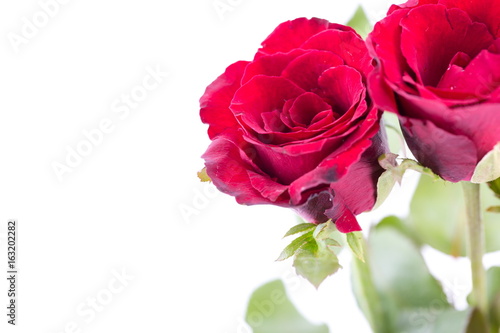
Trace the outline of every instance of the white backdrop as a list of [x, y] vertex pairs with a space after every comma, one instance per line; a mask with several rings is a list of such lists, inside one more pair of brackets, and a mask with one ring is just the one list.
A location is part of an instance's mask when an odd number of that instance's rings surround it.
[[[242, 320], [250, 293], [261, 284], [276, 278], [284, 278], [291, 298], [303, 314], [312, 321], [329, 323], [333, 332], [370, 332], [368, 326], [358, 309], [350, 290], [348, 256], [343, 255], [344, 269], [317, 290], [293, 273], [290, 261], [279, 263], [273, 262], [285, 244], [280, 237], [296, 222], [293, 213], [279, 207], [241, 207], [232, 199], [197, 181], [196, 173], [204, 166], [200, 156], [209, 144], [205, 126], [199, 120], [198, 100], [207, 85], [234, 61], [252, 58], [261, 41], [281, 22], [303, 16], [315, 16], [344, 24], [361, 2], [373, 21], [382, 18], [391, 1], [283, 0], [198, 0], [186, 1], [132, 0], [22, 0], [1, 2], [0, 121], [0, 224], [2, 229], [0, 267], [6, 272], [5, 226], [8, 219], [15, 218], [19, 221], [18, 263], [19, 267], [18, 325], [14, 328], [6, 324], [7, 285], [4, 278], [0, 284], [1, 331], [53, 333], [70, 332], [184, 332], [233, 333], [248, 332]], [[394, 213], [406, 214], [408, 195], [397, 194], [383, 208]], [[361, 217], [365, 228], [386, 214], [380, 211]], [[216, 11], [215, 3], [225, 8], [224, 12]]]

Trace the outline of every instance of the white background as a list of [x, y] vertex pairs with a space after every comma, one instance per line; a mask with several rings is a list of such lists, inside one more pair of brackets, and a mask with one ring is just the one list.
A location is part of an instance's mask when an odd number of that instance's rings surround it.
[[[213, 0], [170, 1], [148, 0], [72, 0], [52, 8], [53, 15], [44, 23], [41, 4], [50, 0], [2, 1], [0, 5], [0, 159], [0, 223], [3, 233], [8, 219], [15, 218], [19, 221], [19, 266], [18, 327], [6, 325], [7, 284], [3, 277], [0, 284], [0, 332], [184, 332], [233, 333], [248, 332], [242, 321], [249, 295], [259, 285], [276, 278], [283, 278], [293, 301], [308, 319], [329, 324], [333, 332], [370, 332], [368, 325], [359, 311], [350, 290], [348, 255], [342, 255], [344, 270], [328, 280], [317, 291], [301, 278], [296, 277], [289, 261], [278, 263], [274, 261], [285, 244], [280, 238], [296, 222], [293, 213], [282, 208], [238, 206], [232, 197], [217, 193], [197, 180], [196, 173], [204, 166], [200, 157], [209, 143], [205, 126], [200, 122], [198, 101], [206, 86], [236, 60], [252, 58], [260, 43], [281, 22], [303, 16], [316, 16], [340, 23], [346, 23], [359, 3], [363, 4], [373, 22], [384, 15], [390, 2], [369, 0], [359, 1], [315, 0], [306, 1], [223, 0], [231, 9], [221, 14], [216, 11]], [[53, 167], [55, 162], [65, 164], [69, 149], [77, 149], [86, 139], [82, 132], [96, 130], [105, 118], [112, 122], [112, 130], [91, 146], [91, 151], [58, 179]], [[121, 100], [123, 95], [139, 90], [149, 71], [169, 72], [127, 115]], [[384, 211], [360, 217], [365, 228], [389, 212], [405, 215], [409, 196], [406, 192], [395, 195]], [[1, 238], [0, 268], [6, 264], [5, 239]], [[99, 311], [91, 311], [88, 302], [97, 297]], [[113, 277], [124, 272], [130, 279], [121, 283]], [[44, 26], [29, 30], [26, 21]], [[21, 45], [11, 42], [25, 33]], [[467, 284], [467, 278], [462, 276], [459, 283]]]

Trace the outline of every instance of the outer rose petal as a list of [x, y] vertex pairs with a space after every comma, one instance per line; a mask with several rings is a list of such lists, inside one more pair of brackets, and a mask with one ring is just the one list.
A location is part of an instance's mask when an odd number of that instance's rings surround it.
[[429, 121], [414, 119], [405, 119], [401, 119], [403, 133], [409, 147], [419, 162], [428, 167], [444, 179], [453, 182], [457, 182], [463, 180], [470, 180], [476, 165], [478, 161], [476, 148], [473, 142], [465, 136], [450, 133], [438, 127]]
[[369, 55], [365, 43], [358, 34], [354, 31], [326, 30], [312, 37], [301, 45], [301, 48], [306, 49], [312, 49], [328, 51], [332, 52], [338, 55], [343, 59], [345, 64], [356, 69], [366, 77], [373, 68], [372, 63], [372, 59]]
[[266, 188], [267, 194], [265, 197], [253, 186], [252, 182], [260, 186], [261, 182], [255, 172], [249, 173], [253, 168], [249, 163], [244, 160], [240, 147], [232, 141], [227, 138], [222, 136], [218, 136], [213, 141], [206, 152], [202, 157], [205, 161], [206, 170], [208, 175], [219, 190], [235, 197], [238, 203], [251, 205], [256, 204], [267, 204], [275, 202], [278, 197], [272, 192], [281, 191], [284, 189], [277, 184], [276, 188]]
[[256, 55], [257, 58], [263, 55], [272, 54], [280, 52], [286, 53], [293, 49], [299, 48], [306, 40], [320, 32], [329, 29], [337, 29], [345, 31], [354, 31], [352, 28], [337, 24], [333, 24], [325, 20], [316, 18], [309, 19], [303, 18], [299, 18], [292, 21], [288, 21], [281, 24], [272, 32], [262, 44], [262, 46]]
[[[338, 197], [341, 198], [345, 206], [354, 214], [359, 214], [371, 209], [375, 205], [377, 193], [377, 182], [384, 170], [377, 163], [373, 163], [383, 154], [388, 152], [387, 148], [387, 141], [384, 132], [379, 132], [376, 136], [371, 139], [371, 145], [362, 155], [358, 162], [352, 165], [348, 170], [347, 174], [338, 181], [331, 184], [331, 187]], [[353, 184], [355, 188], [362, 189], [357, 191], [353, 190]]]
[[229, 108], [229, 106], [236, 90], [240, 87], [240, 83], [244, 70], [248, 63], [245, 61], [239, 61], [229, 66], [223, 74], [207, 87], [205, 92], [200, 101], [200, 116], [203, 123], [210, 124], [208, 134], [211, 139], [228, 129], [233, 130], [238, 127], [237, 122]]
[[500, 6], [497, 1], [487, 0], [476, 0], [472, 1], [468, 0], [440, 0], [440, 3], [447, 6], [449, 8], [459, 8], [469, 14], [473, 21], [482, 22], [486, 24], [493, 35], [500, 38]]
[[401, 48], [406, 61], [416, 74], [421, 84], [432, 86], [436, 86], [445, 72], [452, 59], [458, 52], [462, 52], [473, 58], [483, 49], [487, 48], [492, 43], [493, 38], [484, 24], [472, 22], [466, 13], [460, 10], [454, 9], [447, 10], [444, 6], [428, 5], [413, 9], [399, 22], [402, 28], [401, 39]]
[[478, 154], [477, 156], [479, 162], [487, 153], [491, 151], [496, 144], [500, 141], [500, 132], [499, 128], [500, 124], [500, 103], [496, 102], [497, 103], [486, 103], [453, 109], [454, 115], [453, 119], [455, 127], [469, 137], [474, 143]]
[[[401, 51], [401, 31], [400, 22], [402, 18], [406, 16], [407, 10], [400, 10], [393, 13], [389, 16], [380, 21], [375, 25], [374, 29], [367, 38], [367, 46], [370, 53], [379, 63], [374, 72], [380, 72], [387, 77], [389, 81], [398, 84], [403, 84], [402, 75], [411, 71]], [[369, 74], [372, 76], [375, 74]]]

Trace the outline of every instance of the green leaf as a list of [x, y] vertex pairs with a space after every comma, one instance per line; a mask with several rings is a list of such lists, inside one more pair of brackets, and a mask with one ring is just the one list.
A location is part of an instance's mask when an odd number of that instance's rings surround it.
[[[454, 256], [465, 256], [465, 239], [466, 225], [463, 193], [461, 184], [447, 182], [440, 180], [434, 181], [428, 177], [421, 177], [410, 206], [410, 217], [405, 221], [409, 229], [413, 231], [415, 237], [422, 243], [427, 244], [444, 253]], [[500, 251], [500, 225], [497, 214], [486, 212], [487, 208], [498, 203], [498, 199], [486, 186], [481, 185], [481, 200], [486, 237], [486, 252]]]
[[[401, 183], [404, 173], [409, 169], [416, 171], [425, 175], [431, 176], [431, 177], [436, 180], [440, 178], [433, 173], [430, 169], [423, 166], [417, 162], [411, 159], [403, 159], [400, 165], [393, 167], [388, 166], [392, 163], [387, 161], [387, 160], [384, 154], [379, 159], [379, 163], [384, 167], [389, 167], [378, 179], [377, 188], [377, 199], [375, 205], [373, 209], [377, 208], [386, 200], [393, 188], [396, 183]], [[392, 154], [387, 158], [392, 158]]]
[[341, 266], [335, 253], [326, 246], [319, 246], [317, 244], [311, 242], [302, 247], [295, 257], [294, 264], [297, 273], [305, 278], [317, 288], [327, 277], [338, 271]]
[[358, 305], [375, 333], [380, 333], [391, 332], [390, 329], [391, 325], [389, 316], [381, 301], [381, 296], [377, 290], [373, 281], [371, 269], [367, 263], [362, 262], [355, 257], [352, 262], [352, 274], [351, 276], [353, 292], [357, 301]]
[[355, 29], [359, 35], [363, 37], [364, 38], [371, 32], [372, 28], [372, 27], [367, 17], [365, 12], [362, 7], [363, 6], [359, 6], [356, 11], [352, 18], [350, 19], [346, 25], [351, 27]]
[[389, 219], [385, 219], [376, 227], [370, 233], [367, 244], [368, 250], [366, 256], [367, 265], [364, 265], [357, 259], [353, 270], [353, 285], [358, 302], [376, 333], [409, 332], [449, 332], [431, 329], [440, 323], [440, 317], [449, 311], [456, 315], [448, 302], [440, 284], [430, 273], [416, 244], [398, 228], [395, 227], [394, 216]]
[[497, 143], [493, 149], [483, 157], [483, 159], [478, 163], [471, 179], [471, 182], [477, 183], [481, 183], [493, 181], [500, 177], [500, 143]]
[[496, 194], [497, 198], [500, 198], [500, 178], [497, 179], [493, 181], [489, 182], [488, 181], [488, 185], [491, 190]]
[[361, 232], [350, 232], [352, 233], [347, 233], [346, 238], [347, 236], [347, 242], [351, 250], [356, 257], [363, 262], [365, 262], [364, 240], [363, 235]]
[[486, 211], [488, 212], [495, 213], [500, 213], [500, 206], [490, 206], [492, 207], [488, 207]]
[[304, 318], [296, 309], [289, 299], [282, 281], [277, 280], [266, 284], [257, 289], [251, 296], [249, 302], [245, 319], [252, 329], [254, 333], [278, 333], [282, 332], [293, 333], [329, 333], [327, 325], [314, 325]]
[[314, 231], [313, 236], [316, 241], [323, 247], [327, 247], [331, 250], [338, 256], [343, 249], [343, 247], [346, 243], [345, 234], [339, 232], [334, 223], [330, 220], [325, 223], [318, 225]]
[[199, 173], [198, 171], [197, 175], [201, 182], [211, 182], [211, 179], [206, 172], [206, 168], [203, 168]]
[[276, 261], [282, 261], [287, 259], [295, 254], [301, 247], [309, 242], [315, 242], [315, 241], [312, 235], [313, 235], [313, 231], [311, 231], [307, 233], [298, 237], [291, 242], [282, 252]]
[[487, 272], [487, 289], [489, 306], [490, 310], [490, 314], [491, 322], [496, 330], [500, 330], [500, 267], [491, 267]]
[[337, 254], [341, 252], [342, 246], [345, 242], [345, 236], [339, 232], [334, 223], [331, 220], [324, 223], [317, 225], [305, 223], [293, 227], [284, 237], [302, 232], [307, 232], [298, 237], [289, 244], [282, 252], [276, 261], [281, 261], [294, 256], [294, 265], [298, 274], [309, 280], [317, 289], [326, 277], [335, 273], [341, 267], [338, 261]]
[[303, 223], [296, 225], [289, 230], [285, 235], [284, 237], [288, 237], [288, 236], [303, 232], [310, 231], [313, 229], [314, 229], [318, 226], [317, 225], [310, 223]]

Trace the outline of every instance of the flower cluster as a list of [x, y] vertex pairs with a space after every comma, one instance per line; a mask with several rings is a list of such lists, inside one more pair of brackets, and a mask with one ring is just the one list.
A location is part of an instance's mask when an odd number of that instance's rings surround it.
[[418, 161], [446, 180], [454, 182], [470, 180], [478, 164], [500, 141], [500, 6], [489, 0], [411, 0], [404, 4], [392, 6], [386, 18], [378, 22], [366, 42], [351, 28], [316, 18], [310, 19], [301, 18], [280, 24], [265, 40], [252, 61], [241, 61], [233, 64], [207, 88], [200, 101], [202, 122], [209, 124], [208, 134], [212, 142], [204, 156], [207, 174], [220, 190], [235, 197], [240, 204], [270, 204], [292, 208], [311, 223], [322, 223], [332, 219], [339, 231], [346, 233], [361, 230], [355, 215], [373, 208], [377, 193], [377, 181], [384, 170], [379, 163], [379, 157], [389, 151], [384, 130], [380, 127], [382, 111], [390, 111], [398, 115], [407, 144]]

